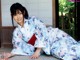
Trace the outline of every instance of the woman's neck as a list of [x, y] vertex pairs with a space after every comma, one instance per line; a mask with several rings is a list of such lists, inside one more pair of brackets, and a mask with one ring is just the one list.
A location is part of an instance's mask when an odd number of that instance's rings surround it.
[[23, 22], [19, 24], [21, 27], [24, 27], [24, 22]]

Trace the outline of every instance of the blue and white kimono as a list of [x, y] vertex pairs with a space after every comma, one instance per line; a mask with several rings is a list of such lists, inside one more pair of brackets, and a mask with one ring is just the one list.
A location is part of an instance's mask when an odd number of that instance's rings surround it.
[[[12, 41], [13, 45], [13, 49], [11, 53], [15, 54], [24, 55], [32, 55], [34, 52], [36, 47], [42, 47], [42, 49], [47, 55], [51, 55], [56, 56], [59, 58], [66, 60], [71, 60], [75, 59], [79, 60], [78, 59], [80, 60], [80, 43], [79, 43], [73, 39], [73, 38], [63, 31], [57, 28], [47, 27], [46, 27], [42, 21], [33, 16], [34, 17], [30, 17], [27, 21], [25, 18], [24, 22], [24, 26], [22, 27], [19, 25], [17, 26], [13, 33], [13, 37]], [[33, 35], [34, 33], [36, 37], [37, 38], [35, 42], [34, 46], [28, 43], [27, 43]]]

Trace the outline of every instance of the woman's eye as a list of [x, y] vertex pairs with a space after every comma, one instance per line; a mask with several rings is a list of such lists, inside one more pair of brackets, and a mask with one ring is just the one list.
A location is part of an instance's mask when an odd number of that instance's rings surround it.
[[23, 13], [19, 13], [17, 14], [21, 14]]

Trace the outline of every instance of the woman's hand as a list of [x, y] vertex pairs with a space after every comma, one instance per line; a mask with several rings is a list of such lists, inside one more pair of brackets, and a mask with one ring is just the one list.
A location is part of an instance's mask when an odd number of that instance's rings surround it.
[[1, 52], [0, 60], [9, 60], [7, 59], [13, 55], [14, 54], [4, 52], [2, 54]]
[[33, 55], [32, 54], [31, 59], [35, 59], [39, 57], [40, 55], [41, 48], [37, 48]]
[[16, 54], [9, 53], [5, 53], [3, 54], [4, 58], [6, 58], [7, 59], [15, 55]]

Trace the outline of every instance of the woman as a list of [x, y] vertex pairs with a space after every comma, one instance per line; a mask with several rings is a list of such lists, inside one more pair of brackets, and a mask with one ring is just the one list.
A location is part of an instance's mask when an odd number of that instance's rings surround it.
[[[32, 59], [33, 57], [34, 59], [39, 57], [42, 51], [46, 53], [44, 54], [56, 56], [58, 58], [65, 60], [71, 60], [78, 59], [76, 60], [80, 59], [80, 44], [76, 41], [70, 36], [68, 34], [61, 30], [57, 28], [54, 28], [50, 27], [46, 28], [46, 27], [42, 21], [37, 18], [33, 16], [34, 17], [28, 17], [28, 13], [27, 12], [27, 17], [25, 14], [25, 10], [23, 6], [19, 3], [14, 3], [10, 8], [12, 19], [12, 20], [16, 21], [18, 25], [15, 29], [13, 33], [13, 37], [12, 41], [13, 45], [13, 49], [11, 53], [7, 53], [4, 55], [7, 55], [7, 58], [15, 55], [30, 55]], [[34, 44], [29, 43], [29, 42], [31, 39], [33, 35], [34, 37], [35, 35], [36, 39], [33, 43]], [[27, 18], [26, 20], [25, 15]]]

